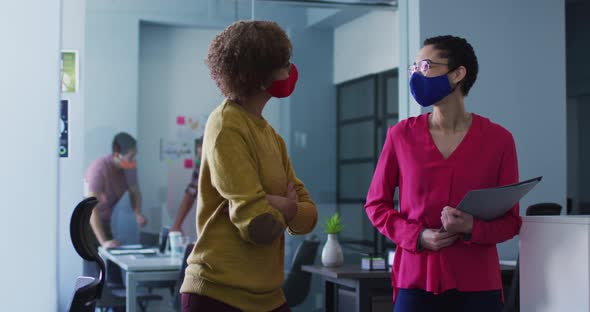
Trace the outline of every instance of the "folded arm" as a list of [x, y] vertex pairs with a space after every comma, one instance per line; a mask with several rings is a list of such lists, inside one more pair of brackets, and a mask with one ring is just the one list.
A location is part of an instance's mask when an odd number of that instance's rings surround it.
[[245, 139], [237, 129], [223, 129], [217, 136], [212, 147], [206, 151], [209, 161], [211, 173], [212, 183], [222, 197], [229, 201], [229, 213], [231, 222], [238, 228], [240, 234], [243, 239], [254, 244], [269, 244], [283, 235], [286, 224], [284, 215], [269, 204], [259, 179], [257, 164], [253, 156], [255, 151], [247, 143]]

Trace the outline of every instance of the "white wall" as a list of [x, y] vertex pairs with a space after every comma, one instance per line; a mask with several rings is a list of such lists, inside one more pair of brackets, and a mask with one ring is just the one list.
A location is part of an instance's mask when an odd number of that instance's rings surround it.
[[[521, 179], [544, 175], [543, 182], [521, 201], [521, 215], [529, 205], [540, 202], [556, 202], [565, 207], [566, 201], [566, 103], [565, 76], [565, 22], [564, 1], [544, 0], [477, 2], [465, 0], [451, 0], [443, 2], [434, 0], [422, 0], [419, 4], [419, 29], [421, 41], [435, 35], [452, 34], [464, 37], [473, 45], [479, 61], [480, 69], [478, 79], [466, 101], [467, 109], [490, 118], [512, 132], [516, 141]], [[500, 246], [501, 257], [515, 257], [517, 250], [516, 242], [512, 241]]]
[[399, 46], [399, 23], [397, 11], [374, 11], [355, 19], [334, 29], [334, 83], [337, 84], [352, 79], [398, 67], [400, 51]]
[[56, 311], [57, 307], [57, 245], [58, 163], [59, 59], [61, 0], [37, 1], [0, 1], [0, 36], [3, 40], [3, 47], [0, 51], [0, 65], [5, 74], [0, 76], [0, 85], [3, 91], [0, 114], [4, 119], [1, 125], [0, 138], [4, 145], [3, 151], [0, 155], [0, 195], [2, 199], [3, 223], [0, 229], [0, 235], [3, 239], [2, 254], [0, 260], [1, 292], [0, 311]]
[[61, 48], [65, 50], [76, 50], [78, 54], [80, 76], [77, 93], [62, 94], [62, 99], [68, 99], [69, 157], [59, 159], [59, 198], [58, 257], [58, 311], [66, 311], [74, 289], [76, 278], [82, 274], [82, 260], [75, 251], [70, 240], [69, 223], [72, 212], [75, 206], [83, 197], [82, 177], [84, 170], [83, 166], [84, 156], [84, 92], [86, 85], [84, 78], [85, 66], [83, 66], [85, 59], [85, 1], [73, 0], [62, 0], [62, 37]]

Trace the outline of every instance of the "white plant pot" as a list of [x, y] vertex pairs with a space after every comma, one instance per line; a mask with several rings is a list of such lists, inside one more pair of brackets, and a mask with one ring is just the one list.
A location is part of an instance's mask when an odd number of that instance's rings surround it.
[[336, 234], [328, 234], [328, 239], [323, 248], [322, 253], [322, 258], [321, 256], [322, 264], [326, 267], [337, 267], [343, 265], [343, 253]]

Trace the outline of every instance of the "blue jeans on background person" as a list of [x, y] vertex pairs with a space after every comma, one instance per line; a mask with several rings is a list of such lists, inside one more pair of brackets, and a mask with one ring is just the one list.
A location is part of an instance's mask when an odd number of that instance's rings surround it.
[[399, 288], [393, 312], [429, 312], [433, 311], [466, 312], [501, 312], [503, 308], [502, 295], [500, 290], [470, 292], [461, 292], [457, 290], [450, 290], [438, 295], [419, 289], [403, 289]]

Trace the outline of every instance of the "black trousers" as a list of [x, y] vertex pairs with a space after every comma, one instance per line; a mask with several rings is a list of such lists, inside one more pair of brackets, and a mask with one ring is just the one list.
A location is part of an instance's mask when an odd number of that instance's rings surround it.
[[460, 292], [456, 290], [450, 290], [438, 295], [419, 289], [399, 289], [394, 308], [394, 312], [428, 312], [432, 311], [467, 312], [501, 312], [503, 308], [502, 295], [500, 290], [469, 292]]

